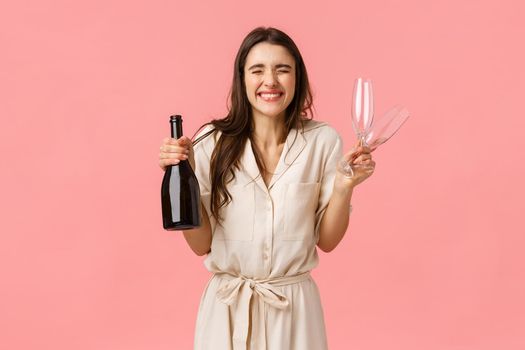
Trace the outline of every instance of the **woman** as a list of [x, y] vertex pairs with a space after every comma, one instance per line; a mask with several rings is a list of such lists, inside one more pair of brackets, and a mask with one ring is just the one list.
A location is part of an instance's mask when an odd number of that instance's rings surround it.
[[199, 180], [203, 208], [202, 227], [184, 232], [184, 236], [192, 250], [199, 255], [207, 254], [204, 265], [213, 274], [202, 296], [196, 324], [195, 349], [230, 349], [321, 350], [327, 348], [323, 313], [317, 286], [308, 273], [318, 264], [317, 247], [326, 252], [333, 250], [342, 239], [348, 226], [353, 188], [372, 174], [375, 164], [367, 147], [358, 147], [344, 156], [348, 161], [363, 165], [350, 179], [336, 167], [343, 156], [341, 138], [332, 127], [310, 119], [312, 99], [305, 66], [299, 51], [291, 38], [277, 29], [260, 27], [250, 32], [244, 40], [236, 56], [233, 82], [230, 93], [231, 105], [227, 117], [207, 123], [193, 144], [189, 138], [164, 139], [159, 162], [162, 169], [188, 158]]

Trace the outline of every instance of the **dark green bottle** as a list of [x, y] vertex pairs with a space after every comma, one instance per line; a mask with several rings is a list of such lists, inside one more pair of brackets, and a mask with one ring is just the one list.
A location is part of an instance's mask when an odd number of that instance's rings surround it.
[[[178, 164], [169, 166], [166, 168], [161, 187], [161, 193], [163, 224], [164, 229], [169, 230], [181, 230], [197, 228], [201, 225], [201, 205], [199, 185], [193, 170], [188, 160], [181, 160]], [[182, 117], [179, 115], [170, 116], [171, 132], [171, 137], [178, 139], [183, 135], [182, 130]]]

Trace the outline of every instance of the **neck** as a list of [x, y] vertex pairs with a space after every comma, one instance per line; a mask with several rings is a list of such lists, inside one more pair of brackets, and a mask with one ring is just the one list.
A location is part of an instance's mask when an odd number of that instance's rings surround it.
[[263, 149], [272, 148], [281, 145], [284, 141], [286, 137], [286, 128], [284, 122], [284, 117], [271, 118], [262, 116], [253, 116], [253, 138], [259, 147]]

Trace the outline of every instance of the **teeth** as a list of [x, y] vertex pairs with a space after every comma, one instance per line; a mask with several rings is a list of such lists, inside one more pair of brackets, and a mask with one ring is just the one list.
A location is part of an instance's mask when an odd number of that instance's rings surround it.
[[268, 98], [272, 98], [280, 96], [280, 94], [261, 94], [262, 97]]

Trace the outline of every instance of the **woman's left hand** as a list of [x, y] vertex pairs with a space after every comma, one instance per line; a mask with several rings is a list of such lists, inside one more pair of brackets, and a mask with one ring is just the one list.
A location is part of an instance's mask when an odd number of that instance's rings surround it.
[[[372, 160], [371, 149], [367, 146], [363, 146], [358, 142], [351, 151], [344, 155], [338, 165], [338, 169], [336, 179], [336, 186], [344, 188], [353, 188], [364, 181], [373, 174], [376, 163]], [[352, 166], [353, 175], [348, 173], [343, 167], [344, 164], [351, 164]]]

